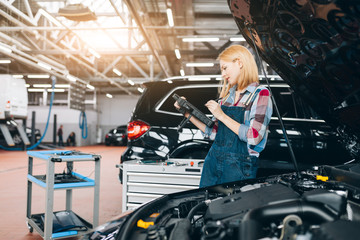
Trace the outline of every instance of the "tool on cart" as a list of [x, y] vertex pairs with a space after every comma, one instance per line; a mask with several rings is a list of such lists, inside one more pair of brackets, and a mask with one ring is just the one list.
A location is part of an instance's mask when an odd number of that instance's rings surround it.
[[195, 117], [206, 125], [211, 128], [213, 125], [215, 123], [202, 112], [189, 102], [178, 95], [174, 93], [172, 97], [176, 100], [180, 107], [181, 108], [177, 110], [183, 114], [187, 113], [188, 111], [189, 115], [186, 119], [186, 117], [182, 120], [177, 129], [179, 132], [190, 119], [193, 115]]

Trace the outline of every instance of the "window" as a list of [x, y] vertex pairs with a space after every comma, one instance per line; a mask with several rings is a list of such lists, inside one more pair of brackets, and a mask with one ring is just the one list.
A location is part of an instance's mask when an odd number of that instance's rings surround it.
[[172, 96], [175, 93], [179, 95], [180, 96], [184, 96], [186, 99], [188, 101], [202, 112], [206, 114], [211, 114], [207, 108], [205, 107], [205, 103], [210, 100], [212, 99], [216, 99], [218, 95], [218, 86], [214, 85], [216, 86], [200, 86], [188, 88], [179, 88], [172, 92], [167, 97], [160, 105], [158, 108], [159, 111], [162, 111], [174, 113], [180, 113], [175, 109], [174, 104], [175, 101]]

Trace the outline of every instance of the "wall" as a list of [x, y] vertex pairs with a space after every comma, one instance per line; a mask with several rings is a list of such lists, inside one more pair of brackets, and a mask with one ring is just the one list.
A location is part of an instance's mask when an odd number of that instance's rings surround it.
[[105, 135], [110, 129], [120, 125], [125, 125], [128, 123], [132, 113], [140, 96], [118, 95], [114, 95], [112, 99], [110, 99], [102, 95], [102, 96], [98, 97], [98, 106], [99, 128], [101, 132], [101, 139], [103, 143]]
[[[79, 121], [80, 111], [71, 109], [66, 106], [53, 106], [48, 127], [47, 132], [42, 142], [51, 143], [53, 142], [53, 132], [54, 114], [57, 114], [57, 129], [62, 123], [63, 127], [63, 137], [65, 142], [70, 133], [74, 131], [76, 135], [76, 140], [77, 146], [91, 145], [103, 142], [105, 135], [110, 129], [120, 125], [127, 124], [130, 118], [132, 112], [138, 100], [139, 96], [114, 95], [112, 99], [102, 96], [98, 97], [97, 101], [97, 110], [86, 110], [88, 131], [88, 136], [85, 140], [81, 137], [82, 133], [79, 127]], [[36, 112], [35, 121], [36, 119], [35, 127], [40, 129], [41, 133], [44, 133], [49, 110], [49, 106], [28, 106], [28, 111], [27, 126], [31, 128], [32, 115], [32, 111]]]

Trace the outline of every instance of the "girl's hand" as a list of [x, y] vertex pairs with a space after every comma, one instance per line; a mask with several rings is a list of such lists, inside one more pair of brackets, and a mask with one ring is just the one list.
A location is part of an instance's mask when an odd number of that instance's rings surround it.
[[[174, 106], [175, 108], [179, 110], [180, 108], [180, 107], [177, 101], [175, 101]], [[186, 98], [182, 96], [180, 97], [185, 100], [186, 100]]]
[[222, 110], [220, 105], [215, 101], [213, 100], [209, 100], [211, 101], [208, 101], [205, 105], [214, 116], [216, 119], [220, 120], [220, 119], [224, 114], [223, 110]]

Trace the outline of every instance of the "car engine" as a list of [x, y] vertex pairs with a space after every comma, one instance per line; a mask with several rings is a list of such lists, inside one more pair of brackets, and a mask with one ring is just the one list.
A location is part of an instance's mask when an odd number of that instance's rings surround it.
[[200, 239], [204, 240], [217, 239], [238, 239], [245, 240], [260, 239], [265, 240], [286, 239], [299, 240], [358, 239], [360, 232], [360, 170], [357, 165], [348, 164], [341, 168], [328, 166], [316, 167], [312, 170], [304, 171], [299, 174], [292, 173], [231, 183], [205, 188], [165, 195], [142, 206], [131, 213], [96, 229], [92, 234], [84, 239], [128, 239], [181, 240]]

